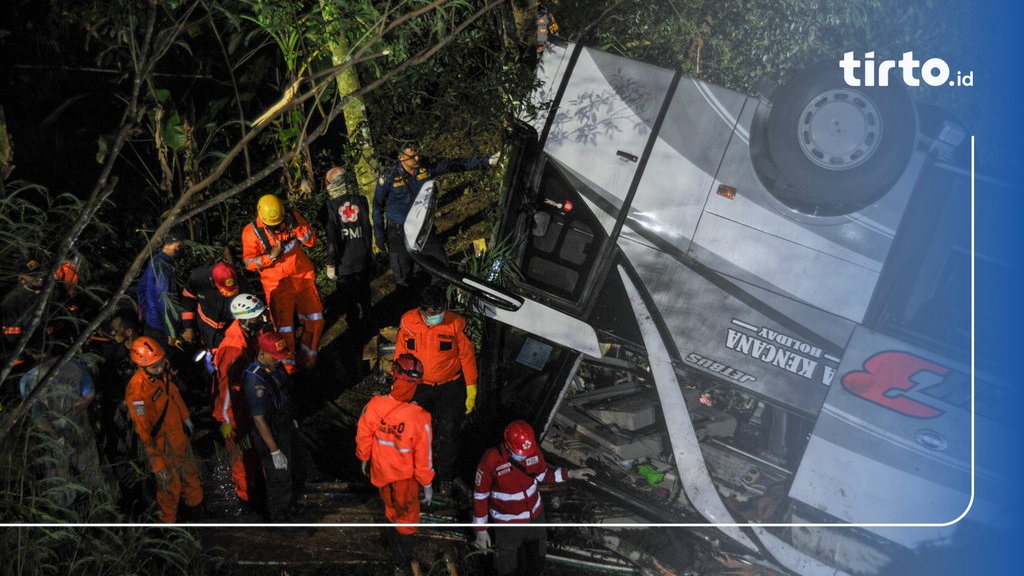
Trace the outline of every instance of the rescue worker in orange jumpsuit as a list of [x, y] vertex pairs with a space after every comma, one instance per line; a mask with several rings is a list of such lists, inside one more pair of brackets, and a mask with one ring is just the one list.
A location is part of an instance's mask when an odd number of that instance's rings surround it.
[[[257, 219], [243, 228], [242, 235], [243, 260], [247, 269], [259, 272], [273, 322], [296, 356], [285, 361], [286, 370], [293, 373], [299, 360], [306, 368], [315, 365], [320, 338], [324, 327], [323, 307], [315, 283], [315, 271], [312, 263], [301, 246], [312, 247], [316, 240], [316, 232], [303, 217], [294, 211], [287, 210], [278, 196], [269, 194], [261, 197], [257, 203]], [[296, 318], [302, 328], [301, 342], [297, 349], [294, 335]]]
[[251, 451], [247, 451], [239, 444], [254, 427], [242, 387], [244, 370], [257, 354], [257, 340], [266, 329], [272, 329], [267, 313], [267, 308], [259, 298], [250, 294], [238, 294], [232, 300], [230, 308], [234, 320], [228, 327], [213, 357], [214, 368], [213, 417], [220, 425], [220, 431], [224, 439], [235, 493], [243, 501], [250, 502], [250, 496], [260, 493], [253, 490], [250, 484], [259, 477], [259, 459]]
[[[500, 576], [515, 574], [541, 574], [546, 552], [546, 528], [529, 524], [545, 522], [544, 507], [537, 485], [566, 482], [571, 479], [589, 479], [595, 472], [588, 468], [569, 469], [549, 466], [540, 450], [532, 427], [526, 421], [516, 420], [505, 427], [503, 443], [486, 451], [479, 462], [475, 476], [473, 524], [477, 524], [475, 544], [480, 549], [491, 548], [491, 539], [485, 525], [489, 516], [494, 522], [508, 525], [495, 530], [495, 572]], [[523, 565], [518, 564], [521, 549], [525, 553]]]
[[[363, 473], [368, 475], [372, 484], [378, 488], [385, 505], [385, 514], [389, 521], [398, 524], [414, 524], [420, 521], [419, 487], [423, 485], [423, 502], [428, 504], [432, 497], [432, 482], [435, 475], [431, 459], [431, 415], [411, 400], [423, 377], [423, 364], [412, 354], [401, 354], [392, 365], [393, 382], [390, 394], [375, 396], [367, 403], [357, 425], [356, 440], [356, 456], [362, 463]], [[393, 555], [401, 566], [409, 566], [412, 561], [413, 534], [417, 531], [417, 527], [398, 525], [394, 533], [388, 532]]]
[[466, 320], [457, 313], [445, 309], [446, 298], [442, 288], [429, 285], [422, 293], [419, 307], [405, 313], [401, 318], [395, 349], [395, 359], [404, 354], [414, 354], [424, 363], [423, 380], [416, 390], [413, 400], [432, 414], [435, 433], [434, 447], [439, 496], [446, 498], [450, 495], [451, 483], [455, 475], [458, 439], [456, 435], [464, 417], [472, 412], [476, 403], [478, 373], [473, 345], [465, 333]]
[[203, 502], [203, 493], [198, 474], [198, 468], [188, 440], [193, 428], [189, 413], [183, 400], [163, 348], [151, 337], [144, 336], [133, 340], [130, 350], [132, 361], [139, 367], [126, 388], [125, 401], [136, 432], [147, 454], [151, 470], [155, 474], [158, 517], [164, 523], [176, 522], [179, 500], [193, 510]]

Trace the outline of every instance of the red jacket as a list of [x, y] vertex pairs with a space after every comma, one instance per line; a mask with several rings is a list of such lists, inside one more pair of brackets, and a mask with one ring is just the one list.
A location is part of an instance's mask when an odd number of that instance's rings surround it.
[[417, 357], [424, 365], [423, 381], [428, 384], [436, 384], [448, 382], [456, 378], [461, 372], [467, 386], [477, 385], [478, 374], [473, 345], [465, 333], [466, 323], [463, 316], [446, 309], [442, 322], [437, 325], [428, 325], [423, 321], [418, 308], [405, 313], [401, 318], [395, 350], [395, 358], [407, 352]]
[[176, 384], [172, 382], [172, 375], [168, 370], [160, 377], [152, 377], [139, 367], [126, 387], [125, 401], [137, 434], [148, 455], [151, 469], [155, 473], [169, 467], [181, 466], [186, 460], [188, 456], [189, 439], [184, 430], [184, 421], [190, 418], [189, 413]]
[[417, 404], [401, 402], [388, 395], [374, 396], [366, 406], [357, 424], [356, 443], [356, 456], [361, 461], [371, 461], [370, 476], [372, 485], [379, 487], [404, 479], [415, 478], [420, 485], [425, 486], [432, 482], [435, 474], [432, 465], [431, 443], [432, 435], [430, 414]]
[[[311, 280], [315, 278], [314, 265], [300, 246], [312, 247], [316, 239], [315, 231], [304, 218], [295, 212], [290, 212], [290, 218], [275, 232], [266, 227], [258, 215], [255, 221], [245, 226], [242, 232], [243, 261], [247, 269], [259, 272], [265, 289], [269, 293], [281, 278], [288, 277], [292, 278], [305, 277]], [[272, 248], [280, 243], [285, 245], [276, 263], [271, 260], [269, 254]], [[290, 226], [288, 220], [294, 221]]]
[[[566, 468], [549, 466], [541, 453], [514, 464], [507, 449], [503, 445], [487, 450], [479, 462], [475, 476], [474, 495], [474, 524], [487, 524], [488, 514], [495, 523], [529, 523], [544, 509], [537, 485], [565, 482], [569, 479]], [[485, 526], [478, 526], [477, 531], [485, 530]]]

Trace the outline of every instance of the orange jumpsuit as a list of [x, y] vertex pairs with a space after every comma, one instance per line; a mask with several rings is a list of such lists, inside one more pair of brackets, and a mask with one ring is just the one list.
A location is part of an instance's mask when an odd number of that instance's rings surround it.
[[139, 368], [126, 386], [125, 400], [136, 431], [148, 456], [153, 474], [166, 471], [169, 477], [166, 483], [157, 482], [156, 495], [159, 519], [166, 523], [175, 523], [179, 500], [183, 500], [188, 507], [196, 506], [202, 502], [203, 494], [197, 467], [183, 423], [189, 419], [189, 413], [177, 387], [171, 380], [171, 372], [166, 372], [157, 378]]
[[214, 364], [213, 417], [220, 423], [229, 423], [232, 427], [232, 433], [224, 440], [234, 488], [239, 498], [246, 502], [250, 501], [249, 486], [249, 478], [258, 478], [260, 468], [258, 457], [251, 453], [246, 453], [238, 443], [252, 430], [253, 425], [242, 387], [242, 375], [248, 365], [256, 356], [255, 345], [251, 345], [240, 325], [239, 321], [235, 320], [229, 325], [220, 344], [214, 353]]
[[446, 310], [443, 321], [437, 325], [429, 325], [424, 322], [418, 308], [405, 312], [401, 319], [394, 354], [394, 359], [406, 353], [415, 355], [423, 364], [423, 384], [436, 385], [448, 383], [462, 375], [466, 386], [477, 385], [478, 373], [473, 345], [466, 334], [466, 321], [462, 316], [450, 310]]
[[[356, 443], [356, 456], [361, 461], [370, 461], [370, 479], [372, 484], [378, 488], [385, 505], [385, 514], [390, 521], [397, 524], [414, 524], [420, 521], [419, 486], [430, 485], [434, 477], [431, 452], [431, 415], [416, 404], [399, 401], [389, 395], [373, 397], [366, 406], [357, 424]], [[401, 534], [412, 534], [417, 531], [415, 526], [397, 526], [396, 530]]]
[[[323, 308], [315, 283], [315, 272], [312, 263], [301, 246], [313, 247], [316, 239], [315, 231], [302, 216], [293, 211], [276, 232], [267, 227], [258, 215], [255, 221], [245, 226], [242, 232], [243, 261], [247, 269], [259, 272], [265, 293], [265, 298], [277, 330], [284, 336], [289, 347], [309, 367], [315, 363], [320, 339], [324, 326]], [[299, 349], [295, 348], [295, 327], [296, 313], [303, 330]], [[276, 262], [269, 255], [273, 247], [282, 243], [283, 248]], [[295, 370], [295, 360], [287, 358], [284, 362], [289, 373]]]
[[448, 482], [456, 478], [456, 464], [459, 456], [458, 449], [460, 444], [459, 431], [464, 417], [468, 386], [476, 386], [478, 379], [478, 373], [473, 345], [465, 333], [466, 325], [465, 319], [456, 313], [446, 309], [442, 323], [430, 326], [423, 321], [419, 308], [405, 312], [401, 319], [395, 349], [395, 359], [406, 353], [414, 354], [423, 364], [423, 381], [417, 388], [413, 399], [431, 414], [434, 433], [435, 469], [440, 483]]

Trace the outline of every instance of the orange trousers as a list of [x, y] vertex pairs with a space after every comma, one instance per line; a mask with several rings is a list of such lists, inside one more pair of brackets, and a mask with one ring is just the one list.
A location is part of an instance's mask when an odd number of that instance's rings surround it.
[[167, 483], [156, 482], [156, 498], [158, 509], [158, 516], [161, 522], [172, 524], [176, 522], [179, 501], [183, 501], [189, 507], [197, 506], [203, 499], [203, 493], [195, 460], [190, 447], [187, 452], [179, 457], [169, 458], [166, 469], [169, 477]]
[[[325, 323], [322, 304], [313, 279], [287, 277], [274, 280], [275, 283], [264, 282], [264, 288], [267, 304], [271, 312], [272, 319], [279, 333], [281, 333], [293, 354], [294, 360], [288, 359], [284, 361], [286, 369], [290, 372], [294, 371], [296, 361], [307, 367], [312, 367], [316, 361], [319, 344]], [[302, 329], [301, 340], [297, 349], [295, 338], [296, 320]]]
[[225, 438], [225, 444], [227, 460], [230, 467], [230, 472], [235, 493], [243, 501], [250, 502], [253, 491], [259, 488], [253, 484], [262, 474], [259, 459], [250, 448], [245, 449], [238, 443], [240, 439], [244, 438], [248, 432], [239, 432], [236, 428], [229, 437]]
[[[419, 483], [413, 478], [400, 480], [381, 486], [379, 490], [385, 506], [385, 514], [388, 520], [397, 524], [410, 523], [414, 524], [420, 522], [420, 516]], [[401, 534], [413, 534], [417, 532], [417, 526], [395, 526], [397, 532]]]

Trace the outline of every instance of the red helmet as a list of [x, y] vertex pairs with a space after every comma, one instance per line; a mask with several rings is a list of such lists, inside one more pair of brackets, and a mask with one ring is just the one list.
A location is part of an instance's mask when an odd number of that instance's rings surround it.
[[506, 446], [510, 451], [519, 456], [528, 457], [535, 455], [538, 451], [536, 439], [534, 431], [531, 425], [525, 421], [521, 420], [517, 420], [510, 423], [506, 428], [504, 432], [504, 438]]
[[402, 379], [414, 381], [417, 385], [422, 381], [424, 368], [422, 362], [412, 354], [406, 353], [397, 357], [392, 365], [392, 376], [396, 379]]
[[159, 343], [151, 337], [143, 336], [135, 339], [130, 346], [130, 355], [133, 362], [140, 367], [147, 367], [156, 364], [165, 358], [165, 352]]
[[211, 269], [211, 280], [220, 293], [227, 297], [232, 297], [240, 293], [235, 270], [232, 266], [224, 262], [219, 262]]

